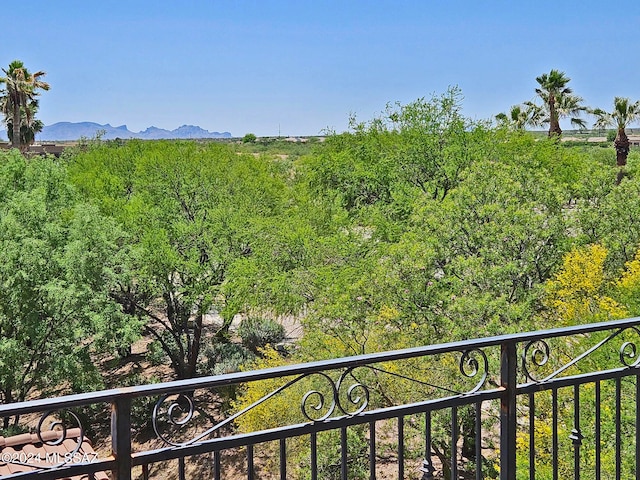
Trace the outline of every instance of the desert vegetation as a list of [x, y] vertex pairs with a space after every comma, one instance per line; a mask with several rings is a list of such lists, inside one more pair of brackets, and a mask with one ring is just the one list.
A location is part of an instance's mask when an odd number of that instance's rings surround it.
[[[348, 132], [329, 134], [324, 141], [295, 146], [263, 142], [248, 133], [240, 144], [202, 143], [194, 141], [90, 141], [67, 150], [61, 158], [23, 156], [17, 149], [0, 153], [0, 401], [4, 403], [42, 396], [114, 386], [103, 366], [110, 362], [128, 363], [132, 345], [144, 339], [150, 363], [170, 366], [171, 378], [180, 379], [247, 368], [358, 354], [518, 331], [639, 315], [640, 278], [640, 154], [624, 142], [624, 131], [637, 117], [637, 104], [616, 97], [613, 113], [592, 110], [602, 125], [614, 122], [618, 131], [615, 145], [576, 145], [560, 142], [559, 119], [588, 112], [567, 86], [567, 76], [554, 70], [537, 78], [542, 106], [522, 105], [498, 117], [499, 122], [470, 120], [463, 115], [461, 93], [457, 88], [407, 104], [391, 103], [376, 117], [363, 121], [353, 118]], [[19, 73], [14, 63], [0, 80], [6, 85], [2, 105], [15, 147], [24, 145], [16, 125], [31, 128], [36, 89], [46, 89], [37, 74]], [[286, 356], [272, 348], [286, 336], [277, 320], [283, 316], [295, 317], [303, 328]], [[228, 408], [241, 408], [261, 393], [259, 389], [232, 392]], [[29, 80], [24, 96], [11, 97], [12, 72]], [[379, 403], [403, 396], [390, 385], [380, 385]], [[537, 138], [523, 127], [549, 123], [549, 138]], [[236, 427], [249, 429], [269, 422], [264, 416]], [[286, 402], [270, 416], [287, 417]], [[5, 419], [3, 427], [20, 426], [20, 419]]]

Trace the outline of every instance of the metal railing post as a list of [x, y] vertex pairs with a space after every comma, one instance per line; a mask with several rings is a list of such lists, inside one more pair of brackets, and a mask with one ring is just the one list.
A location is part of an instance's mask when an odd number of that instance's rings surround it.
[[507, 341], [501, 345], [501, 387], [505, 389], [501, 396], [500, 427], [500, 480], [515, 480], [516, 476], [516, 376], [517, 367], [516, 343], [512, 341]]
[[112, 404], [111, 428], [112, 442], [112, 453], [116, 460], [116, 469], [112, 471], [114, 480], [131, 480], [131, 397], [116, 397]]

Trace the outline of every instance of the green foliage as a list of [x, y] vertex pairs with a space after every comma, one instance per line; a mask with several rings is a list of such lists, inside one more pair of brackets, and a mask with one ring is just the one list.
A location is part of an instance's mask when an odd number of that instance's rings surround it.
[[466, 169], [463, 182], [439, 202], [421, 194], [411, 199], [411, 214], [404, 222], [404, 232], [391, 237], [377, 233], [393, 220], [387, 218], [372, 226], [352, 226], [353, 234], [340, 233], [342, 240], [332, 252], [336, 260], [313, 269], [315, 283], [314, 302], [306, 317], [303, 349], [323, 358], [339, 355], [362, 353], [503, 332], [522, 328], [542, 306], [540, 285], [549, 277], [561, 254], [570, 243], [566, 237], [566, 224], [563, 206], [567, 191], [555, 184], [544, 169], [494, 161], [478, 162]]
[[210, 343], [205, 347], [203, 355], [205, 359], [204, 365], [202, 369], [202, 374], [213, 375], [232, 373], [239, 371], [246, 365], [252, 362], [256, 356], [253, 353], [243, 346], [236, 343]]
[[7, 437], [29, 433], [29, 428], [19, 425], [12, 424], [6, 428], [0, 429], [0, 436]]
[[[347, 442], [347, 479], [352, 480], [365, 480], [370, 478], [368, 464], [369, 445], [366, 436], [366, 425], [358, 425], [347, 428], [346, 432]], [[341, 445], [340, 430], [330, 430], [318, 434], [317, 441], [318, 456], [317, 461], [317, 477], [329, 480], [341, 480]], [[297, 461], [301, 464], [302, 469], [300, 479], [310, 479], [311, 475], [308, 460], [301, 458]]]
[[614, 175], [610, 175], [606, 187], [598, 190], [592, 189], [595, 195], [578, 202], [576, 216], [578, 230], [581, 234], [580, 239], [582, 243], [601, 243], [608, 249], [608, 269], [614, 270], [623, 268], [624, 263], [632, 260], [640, 241], [640, 178], [634, 174], [614, 188]]
[[274, 347], [279, 343], [283, 341], [285, 337], [285, 329], [281, 324], [270, 318], [253, 317], [249, 317], [242, 320], [238, 329], [238, 333], [242, 340], [243, 345], [251, 351], [257, 354], [262, 349], [268, 345]]
[[461, 173], [473, 158], [474, 146], [470, 141], [482, 128], [461, 115], [461, 91], [451, 87], [445, 95], [434, 96], [429, 100], [419, 99], [409, 104], [389, 104], [382, 115], [368, 122], [358, 122], [352, 117], [351, 124], [352, 132], [329, 137], [318, 154], [306, 159], [306, 172], [311, 188], [324, 195], [336, 195], [348, 211], [355, 211], [373, 205], [391, 204], [396, 196], [409, 189], [415, 189], [431, 198], [442, 200], [457, 184]]
[[242, 142], [245, 143], [255, 143], [257, 139], [256, 135], [252, 133], [248, 133], [243, 137]]
[[65, 166], [49, 158], [27, 160], [13, 153], [2, 153], [0, 157], [0, 295], [0, 394], [5, 402], [24, 400], [33, 389], [47, 390], [68, 382], [72, 391], [86, 391], [100, 386], [100, 376], [91, 357], [104, 352], [112, 352], [133, 340], [138, 334], [137, 326], [110, 297], [110, 291], [122, 279], [123, 271], [121, 266], [126, 255], [126, 236], [114, 221], [101, 215], [95, 207], [80, 202], [72, 186], [68, 183]]
[[[439, 232], [429, 240], [435, 253], [435, 266], [443, 273], [433, 280], [445, 295], [439, 299], [447, 317], [454, 322], [449, 332], [455, 332], [458, 325], [465, 325], [464, 318], [477, 318], [486, 330], [478, 334], [501, 332], [513, 327], [520, 328], [538, 307], [538, 293], [535, 287], [548, 277], [563, 247], [565, 227], [562, 211], [562, 191], [553, 185], [541, 170], [536, 172], [499, 164], [478, 162], [470, 171], [465, 183], [438, 207], [428, 202], [416, 217], [416, 231]], [[465, 335], [474, 335], [466, 329]]]
[[[130, 280], [116, 295], [120, 302], [145, 319], [145, 331], [162, 346], [179, 378], [188, 378], [196, 375], [201, 346], [205, 343], [226, 338], [233, 316], [245, 307], [245, 300], [236, 289], [228, 288], [230, 282], [242, 283], [249, 278], [244, 271], [255, 266], [253, 259], [268, 259], [253, 252], [268, 248], [268, 237], [262, 232], [280, 216], [285, 187], [277, 165], [251, 155], [238, 155], [227, 147], [217, 144], [198, 145], [192, 142], [127, 142], [124, 146], [98, 144], [77, 153], [70, 160], [72, 178], [87, 198], [115, 217], [131, 235], [132, 241], [128, 267], [132, 273]], [[204, 327], [204, 316], [215, 308], [223, 317], [223, 325]]]
[[168, 357], [166, 353], [163, 349], [162, 344], [158, 341], [153, 341], [149, 343], [147, 349], [147, 353], [146, 357], [149, 362], [154, 366], [163, 365], [167, 363]]

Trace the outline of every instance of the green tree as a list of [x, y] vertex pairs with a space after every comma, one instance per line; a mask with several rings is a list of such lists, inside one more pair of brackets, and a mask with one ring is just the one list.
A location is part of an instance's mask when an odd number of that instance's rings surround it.
[[440, 201], [459, 183], [466, 167], [475, 159], [485, 131], [484, 125], [473, 122], [462, 115], [461, 90], [452, 86], [446, 93], [426, 99], [422, 98], [405, 105], [399, 103], [389, 104], [381, 116], [365, 122], [357, 122], [355, 118], [351, 119], [352, 132], [330, 136], [318, 150], [316, 154], [306, 158], [302, 169], [311, 188], [315, 190], [316, 195], [334, 195], [352, 215], [364, 215], [385, 210], [385, 215], [391, 215], [398, 219], [407, 213], [396, 200], [416, 195], [424, 195]]
[[27, 129], [31, 128], [34, 120], [33, 115], [37, 109], [37, 103], [36, 98], [39, 94], [39, 90], [49, 90], [50, 85], [40, 79], [47, 73], [41, 71], [30, 73], [20, 60], [15, 60], [9, 64], [8, 70], [3, 69], [5, 76], [0, 77], [0, 84], [4, 84], [4, 88], [1, 92], [2, 96], [0, 103], [7, 127], [11, 123], [11, 131], [10, 138], [13, 146], [23, 151], [29, 145], [22, 142], [21, 129], [24, 124]]
[[[595, 195], [580, 200], [577, 204], [575, 219], [577, 227], [575, 231], [581, 234], [578, 238], [581, 243], [586, 244], [600, 243], [608, 250], [607, 261], [608, 269], [621, 269], [626, 262], [633, 260], [637, 247], [640, 242], [640, 179], [636, 176], [632, 176], [626, 181], [614, 188], [613, 184], [610, 180], [612, 173], [605, 170], [604, 174], [608, 175], [608, 190], [602, 189], [599, 195]], [[596, 189], [591, 185], [592, 190]]]
[[586, 122], [578, 116], [587, 110], [582, 104], [582, 98], [572, 93], [572, 89], [567, 86], [570, 80], [564, 72], [553, 69], [548, 73], [545, 73], [535, 78], [539, 86], [535, 91], [542, 101], [545, 115], [540, 118], [539, 125], [545, 124], [549, 124], [549, 136], [560, 136], [562, 132], [560, 125], [560, 119], [566, 117], [570, 118], [571, 124], [580, 128], [585, 128]]
[[[581, 193], [579, 171], [591, 163], [577, 162], [573, 151], [562, 149], [553, 141], [536, 141], [532, 138], [502, 130], [490, 131], [479, 128], [463, 137], [455, 130], [451, 144], [458, 140], [468, 156], [455, 184], [443, 198], [434, 198], [399, 173], [389, 176], [389, 197], [363, 206], [345, 205], [348, 215], [341, 227], [322, 239], [323, 250], [305, 269], [310, 291], [305, 320], [305, 343], [314, 355], [330, 356], [360, 353], [460, 338], [521, 328], [542, 305], [539, 287], [550, 275], [571, 241], [567, 234], [566, 207], [571, 197]], [[421, 145], [417, 132], [411, 144], [399, 135], [376, 134], [347, 138], [350, 153], [374, 152], [376, 143], [391, 153], [408, 145]], [[345, 163], [344, 177], [346, 181], [348, 158], [344, 153], [332, 164], [309, 162], [305, 167], [334, 170], [338, 159]], [[332, 189], [326, 189], [327, 208], [337, 208], [332, 201]], [[482, 320], [472, 323], [480, 329], [470, 334], [470, 318]], [[374, 166], [370, 172], [374, 186], [376, 170]], [[348, 182], [342, 192], [348, 191]]]
[[595, 127], [600, 128], [605, 128], [609, 126], [614, 126], [618, 129], [614, 140], [614, 144], [616, 152], [616, 163], [618, 167], [624, 167], [627, 162], [627, 158], [629, 153], [630, 143], [626, 133], [626, 128], [633, 123], [640, 120], [640, 100], [633, 103], [628, 98], [620, 97], [614, 97], [614, 109], [610, 112], [598, 108], [590, 111], [596, 118]]
[[73, 391], [86, 391], [100, 385], [100, 375], [94, 363], [96, 356], [104, 352], [115, 352], [116, 343], [131, 342], [137, 333], [136, 324], [124, 315], [120, 306], [110, 299], [110, 291], [122, 273], [121, 266], [125, 254], [123, 234], [114, 222], [98, 213], [97, 208], [79, 202], [75, 191], [67, 181], [65, 166], [49, 158], [27, 161], [16, 152], [7, 152], [1, 156], [0, 171], [0, 396], [3, 403], [25, 400], [36, 388], [44, 395], [52, 388], [59, 390], [61, 384], [69, 384]]
[[572, 241], [567, 232], [567, 206], [587, 188], [583, 174], [601, 166], [574, 149], [560, 148], [555, 141], [539, 140], [503, 129], [494, 130], [467, 121], [459, 114], [460, 104], [448, 94], [390, 110], [389, 115], [359, 125], [354, 133], [332, 136], [303, 165], [302, 176], [316, 200], [336, 212], [341, 205], [346, 213], [342, 226], [322, 240], [325, 251], [306, 267], [310, 292], [305, 321], [305, 340], [314, 354], [342, 355], [458, 338], [469, 334], [469, 318], [479, 319], [477, 335], [519, 329], [542, 307], [540, 285], [547, 279]]
[[[131, 281], [113, 293], [119, 301], [144, 319], [144, 332], [156, 341], [168, 357], [178, 378], [190, 378], [198, 373], [203, 344], [225, 341], [234, 315], [248, 308], [247, 300], [238, 293], [246, 291], [247, 271], [254, 271], [253, 259], [269, 258], [255, 253], [269, 247], [269, 237], [264, 234], [280, 212], [282, 195], [286, 188], [274, 164], [251, 155], [239, 155], [224, 145], [199, 145], [193, 142], [128, 142], [123, 146], [103, 144], [78, 152], [71, 158], [74, 180], [87, 197], [115, 216], [132, 236]], [[221, 315], [222, 323], [205, 322], [206, 315], [215, 311]]]
[[[544, 171], [529, 170], [516, 165], [502, 165], [489, 162], [477, 162], [469, 172], [465, 181], [440, 205], [426, 204], [416, 213], [411, 236], [427, 244], [424, 249], [434, 251], [430, 278], [422, 278], [422, 285], [427, 284], [430, 295], [419, 303], [440, 326], [438, 330], [456, 338], [492, 334], [522, 328], [541, 304], [537, 287], [548, 278], [566, 241], [565, 224], [562, 209], [566, 193], [552, 182]], [[469, 318], [477, 319], [479, 330], [470, 333]], [[419, 282], [412, 290], [421, 291]], [[428, 236], [420, 232], [434, 232]]]
[[242, 142], [245, 143], [255, 143], [257, 139], [256, 135], [252, 133], [248, 133], [243, 137]]
[[446, 93], [439, 96], [435, 95], [429, 100], [420, 99], [407, 105], [396, 105], [387, 109], [386, 115], [390, 118], [392, 131], [398, 132], [400, 139], [392, 148], [394, 153], [391, 158], [399, 171], [397, 175], [401, 181], [406, 182], [436, 200], [443, 200], [451, 190], [457, 186], [465, 170], [476, 157], [477, 147], [482, 144], [482, 138], [485, 130], [483, 124], [472, 121], [462, 115], [462, 91], [457, 87], [450, 87]]

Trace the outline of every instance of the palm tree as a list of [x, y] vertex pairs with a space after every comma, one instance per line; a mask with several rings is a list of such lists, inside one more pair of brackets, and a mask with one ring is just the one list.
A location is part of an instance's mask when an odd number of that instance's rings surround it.
[[2, 97], [0, 102], [7, 126], [11, 125], [12, 132], [10, 136], [12, 146], [24, 150], [25, 146], [22, 142], [20, 131], [23, 124], [29, 129], [33, 121], [34, 103], [39, 94], [38, 90], [49, 90], [49, 84], [39, 79], [44, 76], [45, 72], [41, 71], [31, 74], [20, 60], [15, 60], [9, 64], [8, 70], [2, 69], [6, 76], [0, 78], [0, 84], [4, 84], [5, 88], [1, 91]]
[[549, 124], [549, 136], [560, 136], [562, 132], [559, 122], [562, 117], [569, 117], [572, 125], [582, 128], [586, 127], [585, 121], [579, 118], [579, 115], [588, 109], [580, 104], [584, 101], [581, 97], [574, 95], [572, 91], [567, 85], [571, 79], [563, 72], [553, 69], [547, 74], [543, 74], [536, 78], [540, 88], [536, 88], [536, 93], [542, 100], [546, 116], [540, 120], [540, 124]]
[[[34, 117], [38, 107], [37, 99], [21, 109], [20, 144], [23, 149], [34, 143], [36, 134], [42, 131], [44, 125], [42, 121]], [[13, 119], [11, 118], [6, 121], [9, 140], [13, 143], [13, 137], [14, 133], [13, 126]], [[28, 108], [29, 112], [25, 112]], [[26, 119], [32, 119], [29, 121]]]
[[540, 107], [529, 102], [526, 102], [522, 105], [512, 105], [508, 114], [502, 113], [497, 114], [495, 117], [499, 124], [513, 128], [516, 130], [520, 131], [524, 130], [527, 125], [537, 125], [542, 121], [543, 112]]
[[616, 150], [617, 166], [622, 167], [626, 166], [630, 143], [625, 130], [630, 124], [640, 120], [640, 100], [632, 104], [629, 98], [619, 97], [614, 97], [614, 108], [612, 112], [607, 112], [601, 109], [594, 109], [589, 112], [597, 117], [594, 127], [598, 128], [605, 128], [609, 126], [613, 126], [617, 127], [617, 134], [614, 141], [614, 145]]

